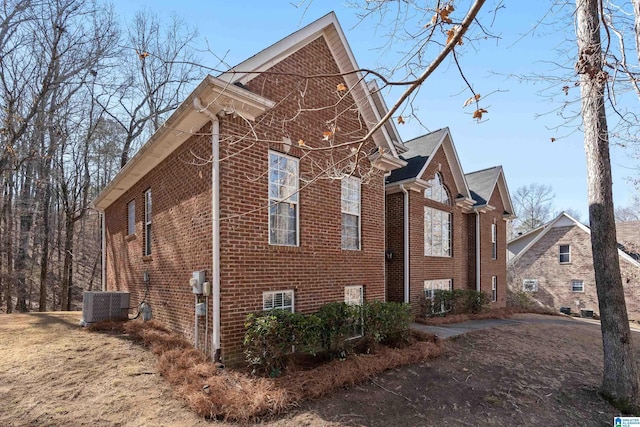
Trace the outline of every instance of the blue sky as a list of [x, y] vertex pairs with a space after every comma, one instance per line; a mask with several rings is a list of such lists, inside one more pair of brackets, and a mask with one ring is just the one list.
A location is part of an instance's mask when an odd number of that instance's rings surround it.
[[[548, 61], [558, 58], [552, 50], [563, 40], [562, 29], [556, 26], [534, 27], [548, 10], [547, 1], [523, 2], [509, 2], [499, 11], [490, 30], [500, 36], [500, 40], [488, 40], [464, 47], [461, 62], [467, 78], [479, 94], [490, 94], [483, 105], [488, 111], [482, 124], [471, 118], [472, 107], [462, 108], [463, 103], [470, 95], [453, 64], [447, 61], [424, 85], [413, 104], [424, 127], [414, 119], [397, 127], [405, 140], [446, 126], [450, 128], [464, 172], [469, 172], [497, 165], [503, 165], [508, 185], [512, 193], [519, 187], [533, 183], [551, 185], [556, 195], [554, 205], [559, 210], [570, 208], [580, 211], [583, 222], [588, 219], [585, 158], [581, 133], [570, 127], [557, 127], [562, 123], [555, 111], [566, 98], [559, 87], [548, 89], [549, 84], [542, 81], [524, 81], [508, 76], [513, 74], [554, 73]], [[296, 8], [299, 0], [227, 2], [183, 0], [179, 2], [152, 0], [113, 0], [116, 11], [124, 20], [140, 9], [152, 9], [163, 19], [173, 12], [198, 28], [201, 37], [206, 38], [216, 54], [225, 57], [227, 63], [234, 65], [300, 28], [331, 11], [335, 11], [360, 67], [373, 68], [390, 63], [394, 57], [394, 49], [381, 53], [377, 48], [385, 43], [384, 32], [375, 27], [375, 19], [358, 24], [355, 10], [345, 5], [345, 1], [316, 0]], [[627, 179], [635, 174], [636, 163], [628, 150], [612, 147], [612, 162], [614, 181], [614, 201], [617, 207], [630, 204], [633, 189]], [[398, 92], [384, 95], [388, 104], [392, 105]], [[480, 18], [491, 24], [488, 10], [480, 11]], [[553, 99], [540, 95], [540, 92], [553, 95]]]

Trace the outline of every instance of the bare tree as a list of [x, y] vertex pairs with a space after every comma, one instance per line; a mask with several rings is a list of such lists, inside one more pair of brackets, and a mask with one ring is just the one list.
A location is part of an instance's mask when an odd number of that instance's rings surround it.
[[538, 227], [549, 221], [553, 212], [553, 202], [555, 195], [551, 186], [542, 184], [533, 183], [518, 188], [513, 196], [513, 200], [518, 218], [514, 223], [514, 233], [525, 233]]
[[576, 30], [578, 49], [578, 58], [575, 68], [580, 79], [581, 107], [587, 165], [589, 211], [593, 257], [602, 328], [604, 359], [603, 382], [601, 392], [622, 410], [636, 413], [640, 412], [640, 401], [638, 377], [627, 313], [617, 251], [610, 157], [609, 152], [609, 135], [605, 105], [605, 90], [609, 76], [604, 69], [604, 53], [602, 49], [600, 26], [602, 21], [600, 0], [576, 0]]

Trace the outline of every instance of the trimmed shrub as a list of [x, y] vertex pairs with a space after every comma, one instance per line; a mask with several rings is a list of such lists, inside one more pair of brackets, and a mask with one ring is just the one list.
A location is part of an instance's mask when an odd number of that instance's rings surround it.
[[411, 336], [410, 327], [410, 323], [412, 319], [410, 304], [390, 302], [385, 303], [377, 301], [364, 303], [363, 310], [363, 315], [364, 333], [365, 337], [371, 338], [374, 342], [394, 346], [400, 345], [409, 342]]

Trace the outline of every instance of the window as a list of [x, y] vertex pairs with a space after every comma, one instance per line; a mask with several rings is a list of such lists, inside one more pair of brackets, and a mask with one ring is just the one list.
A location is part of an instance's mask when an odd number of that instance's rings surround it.
[[424, 207], [424, 243], [425, 247], [424, 252], [425, 256], [451, 257], [452, 214], [447, 212], [428, 207]]
[[434, 201], [448, 205], [452, 204], [451, 203], [450, 198], [448, 190], [444, 184], [441, 175], [438, 171], [435, 175], [434, 179], [428, 181], [429, 187], [425, 191], [425, 197]]
[[559, 248], [559, 261], [561, 264], [564, 263], [571, 263], [570, 245], [560, 245]]
[[431, 313], [442, 313], [446, 312], [445, 301], [441, 300], [439, 309], [434, 307], [435, 292], [439, 290], [450, 291], [452, 288], [452, 279], [440, 279], [436, 280], [424, 280], [424, 288], [425, 298], [431, 301]]
[[298, 187], [299, 183], [298, 176], [298, 159], [269, 151], [269, 243], [273, 245], [281, 245], [298, 246]]
[[523, 291], [526, 292], [537, 292], [538, 290], [538, 280], [536, 279], [524, 279], [523, 282]]
[[491, 280], [492, 286], [492, 302], [496, 302], [497, 300], [497, 276], [492, 276], [492, 282]]
[[355, 321], [353, 327], [353, 338], [361, 337], [363, 334], [363, 323], [361, 307], [364, 301], [363, 298], [363, 286], [346, 286], [345, 289], [345, 303], [349, 305], [356, 306], [360, 309], [360, 313], [358, 317]]
[[149, 189], [144, 192], [145, 206], [144, 229], [145, 238], [144, 243], [144, 255], [147, 256], [151, 255], [151, 241], [152, 233], [151, 235], [152, 215], [152, 205], [151, 190]]
[[360, 250], [360, 221], [361, 199], [361, 182], [359, 178], [351, 177], [344, 177], [341, 181], [341, 201], [342, 223], [342, 249]]
[[584, 292], [584, 284], [582, 280], [572, 280], [572, 292]]
[[273, 291], [263, 292], [263, 309], [264, 311], [276, 309], [287, 310], [285, 311], [294, 312], [294, 295], [293, 290], [287, 290], [285, 291]]
[[135, 234], [135, 199], [134, 199], [127, 204], [127, 220], [128, 226], [127, 231], [127, 235], [131, 235]]
[[497, 258], [497, 225], [495, 224], [491, 224], [491, 232], [492, 252], [492, 259], [496, 260]]

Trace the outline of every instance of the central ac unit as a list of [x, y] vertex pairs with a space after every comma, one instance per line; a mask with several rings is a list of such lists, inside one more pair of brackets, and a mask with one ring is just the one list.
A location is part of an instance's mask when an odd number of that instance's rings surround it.
[[130, 297], [130, 293], [126, 292], [83, 292], [83, 322], [87, 324], [110, 319], [126, 319], [128, 315]]

